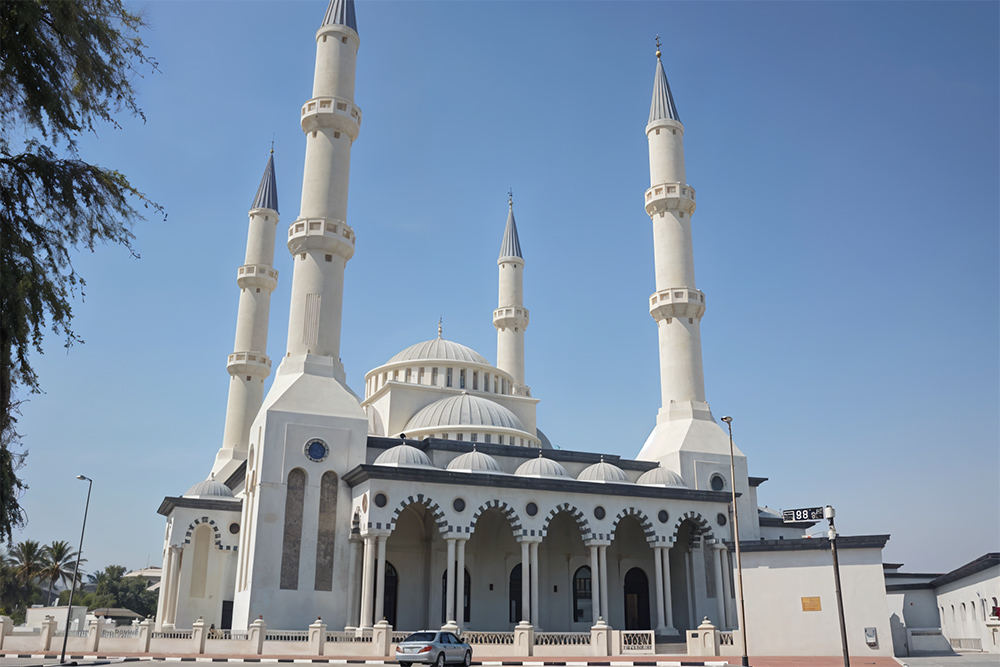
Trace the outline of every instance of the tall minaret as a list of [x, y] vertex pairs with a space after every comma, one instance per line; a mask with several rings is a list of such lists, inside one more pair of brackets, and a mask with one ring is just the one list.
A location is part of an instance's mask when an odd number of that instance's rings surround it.
[[238, 312], [234, 351], [228, 358], [227, 369], [231, 376], [224, 435], [212, 472], [221, 481], [225, 481], [246, 458], [250, 427], [262, 403], [264, 383], [271, 371], [271, 361], [266, 354], [270, 300], [277, 283], [278, 272], [273, 268], [276, 229], [279, 218], [275, 175], [272, 149], [261, 181], [249, 213], [249, 227], [244, 265], [237, 269], [237, 282], [241, 290]]
[[497, 331], [497, 368], [510, 374], [513, 378], [514, 384], [513, 391], [515, 395], [530, 396], [530, 388], [525, 385], [524, 356], [524, 333], [529, 323], [529, 312], [523, 305], [523, 275], [524, 261], [521, 251], [512, 206], [512, 193], [508, 198], [509, 210], [499, 257], [497, 261], [499, 268], [499, 291], [498, 306], [493, 315], [493, 323]]
[[[652, 220], [655, 276], [655, 291], [650, 297], [649, 308], [658, 330], [661, 403], [655, 426], [639, 454], [639, 459], [656, 460], [680, 474], [689, 488], [708, 490], [731, 490], [728, 437], [716, 422], [706, 401], [700, 332], [700, 321], [705, 312], [705, 294], [696, 288], [691, 221], [696, 206], [694, 189], [686, 181], [683, 144], [684, 130], [665, 74], [657, 39], [656, 64], [652, 102], [646, 132], [649, 152], [650, 186], [645, 193], [645, 210]], [[751, 507], [745, 456], [737, 449], [735, 486], [746, 506], [741, 514], [741, 534], [752, 539], [757, 533], [756, 508]]]

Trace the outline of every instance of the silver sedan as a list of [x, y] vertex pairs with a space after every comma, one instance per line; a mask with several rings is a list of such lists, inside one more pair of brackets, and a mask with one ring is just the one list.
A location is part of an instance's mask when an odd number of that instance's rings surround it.
[[401, 667], [408, 667], [414, 663], [433, 664], [437, 667], [444, 667], [445, 663], [461, 664], [467, 667], [472, 663], [472, 650], [470, 645], [463, 642], [451, 632], [427, 630], [411, 634], [396, 646], [395, 657]]

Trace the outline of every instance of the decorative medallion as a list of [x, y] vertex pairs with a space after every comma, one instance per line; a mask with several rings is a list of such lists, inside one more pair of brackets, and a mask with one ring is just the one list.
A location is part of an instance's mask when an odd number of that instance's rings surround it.
[[597, 506], [594, 510], [594, 515], [596, 519], [601, 520], [605, 518], [606, 514], [605, 509], [601, 506]]
[[658, 519], [660, 523], [667, 523], [669, 519], [669, 513], [665, 510], [660, 510], [658, 513]]
[[534, 516], [538, 513], [538, 508], [537, 504], [533, 502], [529, 502], [526, 506], [525, 511], [528, 516]]
[[322, 440], [311, 440], [305, 445], [304, 452], [307, 458], [314, 462], [323, 462], [329, 455], [330, 451], [328, 446]]
[[377, 507], [382, 508], [386, 506], [388, 502], [387, 496], [383, 493], [379, 492], [374, 497], [374, 503]]
[[717, 513], [717, 524], [720, 526], [725, 526], [727, 522], [727, 518], [725, 514], [721, 513]]
[[466, 506], [464, 499], [460, 498], [456, 498], [453, 502], [453, 509], [457, 512], [461, 512], [465, 510]]

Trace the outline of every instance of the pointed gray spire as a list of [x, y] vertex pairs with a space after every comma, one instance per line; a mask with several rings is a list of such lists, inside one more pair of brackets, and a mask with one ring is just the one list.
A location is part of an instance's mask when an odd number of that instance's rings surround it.
[[330, 0], [322, 25], [331, 25], [335, 24], [344, 25], [358, 32], [356, 21], [354, 2], [353, 0]]
[[509, 200], [509, 211], [501, 248], [499, 258], [509, 257], [523, 258], [521, 251], [514, 217], [512, 209], [512, 196]]
[[680, 120], [665, 73], [660, 57], [661, 52], [657, 51], [657, 63], [654, 84], [654, 88], [649, 118], [649, 124], [656, 120], [669, 119], [680, 122]]
[[273, 148], [272, 150], [260, 184], [254, 200], [251, 209], [264, 208], [271, 209], [278, 213], [278, 203], [273, 158]]

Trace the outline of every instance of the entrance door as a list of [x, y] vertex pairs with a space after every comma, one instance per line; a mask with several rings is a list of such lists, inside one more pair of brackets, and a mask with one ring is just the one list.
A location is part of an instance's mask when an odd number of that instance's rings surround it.
[[646, 630], [651, 629], [649, 608], [649, 597], [648, 580], [645, 573], [640, 568], [632, 568], [626, 574], [624, 582], [625, 610], [625, 622], [627, 630]]
[[219, 628], [223, 630], [230, 630], [232, 627], [232, 621], [234, 602], [232, 601], [224, 600], [222, 603], [222, 610]]
[[386, 563], [384, 579], [385, 589], [383, 599], [383, 614], [387, 622], [394, 627], [396, 627], [397, 605], [398, 577], [397, 571], [392, 564], [387, 561]]

